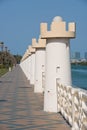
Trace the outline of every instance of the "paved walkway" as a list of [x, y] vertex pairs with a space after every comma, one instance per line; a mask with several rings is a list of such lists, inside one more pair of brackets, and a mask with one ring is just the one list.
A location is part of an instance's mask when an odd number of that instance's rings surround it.
[[33, 86], [29, 85], [29, 82], [26, 78], [20, 67], [17, 64], [17, 67], [10, 72], [9, 72], [2, 77], [0, 79], [0, 130], [70, 130], [70, 127], [62, 117], [60, 114], [50, 113], [44, 112], [43, 109], [43, 95], [41, 94], [37, 94], [33, 93]]

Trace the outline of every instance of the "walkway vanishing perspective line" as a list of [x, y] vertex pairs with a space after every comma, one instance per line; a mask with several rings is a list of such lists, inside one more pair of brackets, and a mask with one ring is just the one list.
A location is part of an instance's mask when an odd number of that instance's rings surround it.
[[19, 65], [18, 65], [10, 72], [9, 72], [2, 77], [0, 79], [0, 130], [70, 130], [71, 128], [59, 113], [52, 113], [44, 112], [43, 109], [43, 94], [38, 94], [34, 93], [33, 88], [34, 90], [33, 86], [30, 85], [21, 69]]

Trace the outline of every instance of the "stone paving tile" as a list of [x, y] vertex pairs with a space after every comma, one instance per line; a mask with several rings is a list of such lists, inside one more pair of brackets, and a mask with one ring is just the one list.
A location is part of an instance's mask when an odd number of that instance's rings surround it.
[[30, 85], [20, 67], [17, 64], [17, 67], [10, 72], [7, 73], [7, 74], [0, 78], [0, 130], [68, 130], [72, 129], [70, 127], [59, 113], [52, 113], [44, 112], [43, 109], [43, 94], [38, 94], [34, 93], [34, 89], [33, 86]]

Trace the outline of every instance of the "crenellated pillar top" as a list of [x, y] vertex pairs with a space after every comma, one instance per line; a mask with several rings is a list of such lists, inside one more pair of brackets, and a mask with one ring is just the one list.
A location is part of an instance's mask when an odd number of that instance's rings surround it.
[[33, 54], [31, 53], [35, 53], [36, 50], [31, 44], [28, 48], [30, 53]]
[[45, 39], [50, 38], [75, 38], [76, 34], [76, 31], [75, 22], [72, 22], [68, 23], [68, 31], [66, 28], [66, 22], [64, 21], [63, 20], [60, 16], [56, 16], [53, 20], [50, 27], [50, 31], [47, 30], [47, 23], [41, 23], [41, 27], [40, 25], [41, 29], [40, 27], [41, 35], [40, 33], [41, 37], [41, 38]]
[[37, 48], [45, 48], [46, 46], [46, 39], [41, 39], [39, 38], [37, 42], [35, 37], [34, 39], [33, 37], [32, 42], [32, 47]]

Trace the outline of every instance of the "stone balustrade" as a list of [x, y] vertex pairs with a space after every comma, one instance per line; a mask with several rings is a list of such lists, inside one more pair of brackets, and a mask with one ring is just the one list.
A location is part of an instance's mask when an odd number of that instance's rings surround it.
[[87, 130], [87, 92], [81, 89], [70, 87], [72, 86], [66, 86], [59, 83], [58, 84], [58, 79], [56, 80], [57, 82], [57, 97], [58, 109], [58, 113], [59, 111], [72, 127], [72, 130]]

